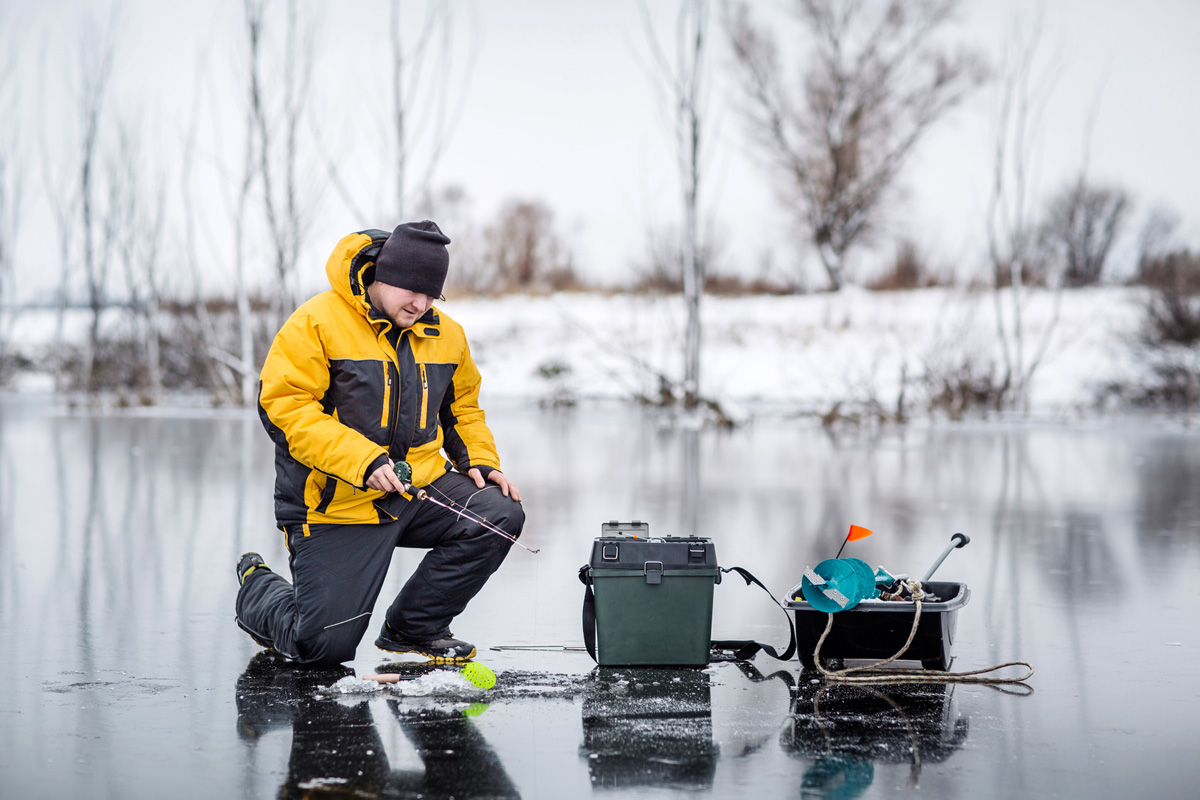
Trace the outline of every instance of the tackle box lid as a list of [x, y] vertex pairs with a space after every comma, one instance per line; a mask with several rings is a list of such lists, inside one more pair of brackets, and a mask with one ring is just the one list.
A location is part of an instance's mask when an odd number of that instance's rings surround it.
[[663, 570], [697, 569], [719, 570], [714, 544], [710, 539], [702, 537], [650, 537], [648, 523], [639, 521], [627, 522], [610, 521], [602, 524], [602, 535], [594, 540], [590, 565], [593, 570], [644, 569], [647, 564], [657, 564]]

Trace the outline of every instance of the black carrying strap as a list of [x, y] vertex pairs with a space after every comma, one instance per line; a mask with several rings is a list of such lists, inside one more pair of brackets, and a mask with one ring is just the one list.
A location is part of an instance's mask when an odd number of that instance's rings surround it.
[[[752, 659], [760, 650], [775, 659], [786, 661], [794, 656], [797, 646], [796, 635], [791, 616], [781, 607], [787, 617], [790, 639], [789, 644], [782, 656], [774, 647], [751, 640], [713, 640], [709, 649], [731, 654], [732, 660], [741, 661]], [[591, 565], [583, 565], [579, 571], [579, 579], [585, 586], [585, 592], [582, 613], [582, 622], [584, 642], [589, 655], [596, 661], [595, 600], [590, 577]], [[745, 580], [747, 585], [756, 584], [772, 598], [772, 602], [778, 604], [774, 597], [763, 583], [743, 567], [720, 568], [724, 573], [736, 572]]]
[[[791, 615], [781, 607], [787, 620], [790, 638], [788, 646], [782, 655], [772, 646], [751, 640], [723, 640], [711, 642], [711, 649], [726, 652], [732, 652], [732, 658], [737, 661], [748, 660], [761, 651], [776, 659], [786, 661], [792, 658], [797, 648], [796, 634]], [[756, 584], [771, 597], [773, 603], [778, 604], [771, 592], [763, 583], [744, 568], [735, 566], [727, 569], [721, 568], [724, 573], [735, 572], [745, 580], [747, 585]]]
[[595, 601], [590, 576], [591, 568], [588, 564], [579, 569], [579, 579], [585, 586], [585, 592], [582, 613], [582, 623], [585, 646], [589, 654], [594, 661], [598, 661], [596, 653], [595, 610]]

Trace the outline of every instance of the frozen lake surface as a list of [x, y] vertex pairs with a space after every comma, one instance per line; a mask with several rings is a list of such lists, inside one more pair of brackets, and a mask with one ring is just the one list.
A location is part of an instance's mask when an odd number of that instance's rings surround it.
[[[172, 798], [334, 796], [375, 797], [662, 797], [698, 793], [719, 797], [1191, 797], [1200, 781], [1193, 727], [1200, 716], [1200, 434], [1171, 424], [1125, 420], [1056, 425], [925, 426], [833, 435], [797, 421], [763, 421], [732, 432], [663, 430], [650, 414], [622, 405], [591, 405], [557, 414], [515, 404], [490, 409], [505, 466], [526, 497], [528, 553], [518, 548], [454, 626], [500, 677], [494, 690], [479, 691], [448, 674], [408, 669], [400, 689], [347, 693], [329, 689], [346, 675], [371, 673], [392, 659], [365, 640], [344, 670], [296, 671], [256, 647], [233, 623], [234, 563], [249, 548], [286, 573], [282, 536], [273, 528], [270, 444], [254, 415], [240, 412], [76, 415], [26, 397], [0, 399], [0, 793], [5, 797]], [[814, 683], [796, 660], [714, 664], [704, 669], [597, 669], [581, 646], [579, 570], [604, 520], [648, 520], [652, 534], [711, 536], [722, 566], [744, 565], [781, 598], [808, 566], [833, 555], [850, 522], [876, 530], [846, 552], [894, 572], [923, 573], [957, 530], [973, 540], [948, 558], [937, 577], [969, 584], [972, 599], [959, 613], [954, 670], [971, 669], [1020, 658], [1037, 667], [1027, 687], [931, 686], [836, 687]], [[786, 643], [784, 617], [761, 592], [728, 575], [715, 592], [713, 636]], [[377, 621], [420, 554], [398, 550], [375, 616]]]

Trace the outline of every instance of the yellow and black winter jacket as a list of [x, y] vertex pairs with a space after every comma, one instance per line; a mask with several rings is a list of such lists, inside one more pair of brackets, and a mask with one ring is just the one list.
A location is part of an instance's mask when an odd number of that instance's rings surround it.
[[281, 327], [266, 358], [259, 386], [259, 416], [276, 446], [275, 510], [278, 525], [322, 523], [378, 523], [394, 517], [409, 497], [367, 489], [366, 478], [390, 456], [395, 461], [406, 460], [413, 466], [413, 484], [424, 487], [454, 467], [463, 472], [477, 466], [485, 475], [500, 465], [494, 441], [478, 402], [480, 378], [461, 326], [434, 307], [410, 328], [401, 330], [371, 307], [365, 290], [373, 278], [374, 262], [389, 232], [368, 229], [342, 238], [325, 265], [332, 288], [302, 304]]

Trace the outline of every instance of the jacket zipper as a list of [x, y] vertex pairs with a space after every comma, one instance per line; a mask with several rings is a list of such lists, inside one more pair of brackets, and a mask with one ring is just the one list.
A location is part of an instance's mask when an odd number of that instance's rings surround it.
[[423, 431], [426, 427], [428, 406], [428, 384], [425, 363], [419, 364], [422, 386], [422, 401], [419, 425], [419, 429]]
[[386, 360], [381, 363], [384, 373], [384, 387], [383, 404], [381, 423], [381, 427], [389, 427], [391, 395], [392, 391], [392, 378], [390, 373], [389, 364]]
[[[385, 392], [388, 396], [388, 401], [385, 405], [387, 422], [387, 438], [385, 446], [390, 454], [392, 445], [394, 439], [396, 422], [399, 416], [399, 401], [400, 389], [398, 377], [399, 369], [396, 362], [395, 349], [393, 355], [383, 364], [387, 375]], [[379, 335], [385, 345], [384, 351], [386, 355], [391, 343], [387, 340], [386, 331], [389, 326], [385, 325]], [[393, 367], [395, 367], [395, 385], [393, 388]]]

